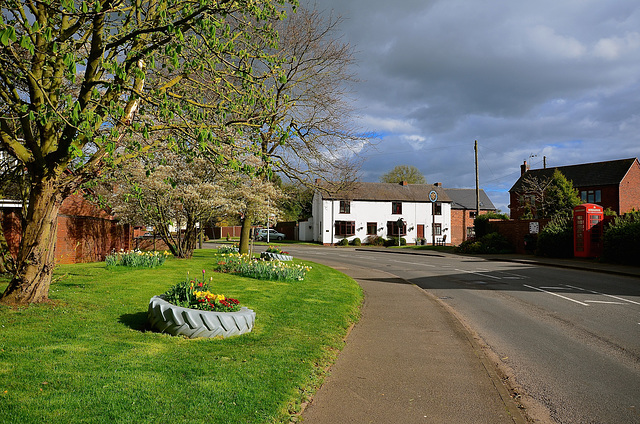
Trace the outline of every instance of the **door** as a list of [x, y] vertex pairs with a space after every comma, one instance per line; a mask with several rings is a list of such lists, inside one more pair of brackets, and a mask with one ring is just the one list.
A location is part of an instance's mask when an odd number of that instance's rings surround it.
[[417, 238], [420, 239], [424, 238], [424, 224], [418, 224], [417, 227]]

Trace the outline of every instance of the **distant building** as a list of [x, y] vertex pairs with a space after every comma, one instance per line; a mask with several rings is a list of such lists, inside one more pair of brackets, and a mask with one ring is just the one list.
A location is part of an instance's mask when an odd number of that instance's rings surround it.
[[383, 183], [357, 182], [347, 188], [331, 193], [316, 191], [313, 201], [313, 216], [311, 220], [301, 223], [300, 238], [313, 240], [326, 245], [336, 244], [343, 239], [352, 240], [357, 237], [365, 244], [370, 237], [380, 237], [387, 238], [401, 236], [410, 244], [424, 242], [428, 244], [438, 243], [451, 244], [451, 200], [440, 184], [408, 184], [404, 182], [399, 184]]
[[635, 209], [640, 211], [640, 164], [637, 158], [625, 159], [540, 169], [530, 170], [526, 160], [521, 167], [521, 176], [510, 190], [510, 215], [512, 219], [520, 219], [532, 201], [525, 189], [524, 183], [527, 177], [534, 177], [540, 180], [550, 178], [557, 168], [573, 185], [578, 191], [583, 203], [595, 203], [606, 209], [609, 208], [620, 215]]
[[[456, 246], [475, 235], [474, 226], [474, 220], [476, 216], [476, 189], [444, 188], [445, 191], [452, 200], [451, 207], [451, 241]], [[479, 197], [480, 216], [489, 212], [495, 212], [496, 208], [484, 191], [480, 188]]]

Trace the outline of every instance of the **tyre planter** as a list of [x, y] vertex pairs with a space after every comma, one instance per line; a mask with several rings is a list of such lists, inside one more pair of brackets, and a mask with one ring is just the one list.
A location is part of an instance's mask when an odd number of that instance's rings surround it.
[[272, 260], [289, 261], [293, 260], [293, 256], [284, 254], [267, 252], [262, 252], [260, 256], [262, 259], [267, 260]]
[[160, 296], [154, 296], [149, 302], [148, 319], [152, 328], [160, 332], [178, 336], [184, 336], [189, 338], [208, 337], [221, 337], [225, 338], [251, 332], [254, 326], [256, 314], [253, 310], [243, 307], [238, 312], [214, 312], [180, 307], [169, 303]]

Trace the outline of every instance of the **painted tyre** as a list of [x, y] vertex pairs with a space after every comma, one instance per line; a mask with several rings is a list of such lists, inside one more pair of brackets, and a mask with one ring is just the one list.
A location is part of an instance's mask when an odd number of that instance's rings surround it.
[[290, 255], [281, 254], [277, 253], [266, 252], [262, 252], [260, 257], [263, 259], [267, 260], [271, 260], [290, 261], [294, 258]]
[[176, 336], [184, 336], [189, 338], [208, 337], [221, 337], [225, 338], [251, 332], [254, 326], [256, 314], [253, 310], [243, 307], [238, 312], [214, 312], [185, 308], [170, 304], [160, 296], [154, 296], [149, 302], [148, 317], [151, 328], [163, 333], [167, 333]]

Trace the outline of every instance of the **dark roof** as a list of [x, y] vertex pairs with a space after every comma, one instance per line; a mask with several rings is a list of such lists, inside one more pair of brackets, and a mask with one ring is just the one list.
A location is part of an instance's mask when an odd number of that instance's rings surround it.
[[[469, 189], [445, 188], [445, 191], [452, 200], [452, 209], [457, 209], [476, 210], [476, 189]], [[480, 202], [479, 203], [480, 209], [485, 210], [497, 210], [487, 195], [484, 190], [480, 189], [479, 198]]]
[[438, 195], [438, 201], [443, 202], [451, 202], [450, 198], [442, 187], [429, 184], [412, 184], [404, 185], [395, 183], [354, 182], [347, 187], [334, 192], [322, 192], [323, 199], [330, 200], [352, 200], [375, 201], [394, 201], [417, 202], [429, 202], [429, 193], [434, 190]]
[[593, 163], [565, 166], [550, 168], [530, 170], [520, 177], [509, 191], [513, 191], [518, 192], [522, 191], [523, 179], [527, 176], [535, 177], [539, 179], [550, 178], [557, 168], [566, 178], [572, 182], [575, 188], [586, 187], [612, 185], [619, 185], [631, 167], [637, 159], [635, 158], [624, 159]]

